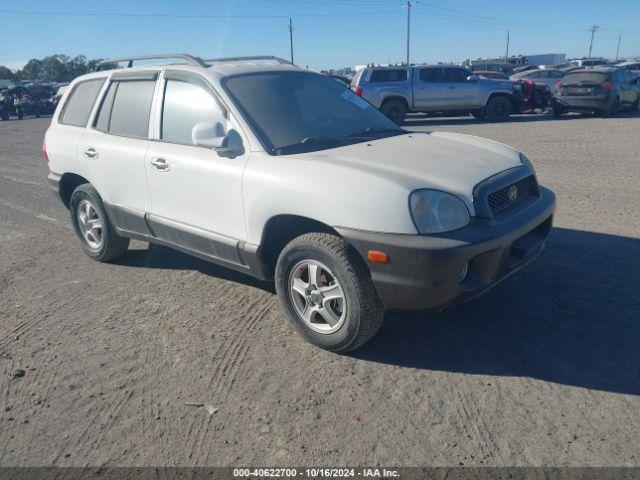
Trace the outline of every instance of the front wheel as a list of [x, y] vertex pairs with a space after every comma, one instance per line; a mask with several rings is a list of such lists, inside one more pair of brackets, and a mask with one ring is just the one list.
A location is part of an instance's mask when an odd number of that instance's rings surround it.
[[311, 343], [326, 350], [343, 353], [356, 349], [372, 338], [381, 326], [384, 316], [384, 310], [373, 285], [369, 271], [357, 252], [343, 239], [335, 235], [324, 233], [309, 233], [292, 240], [281, 252], [276, 267], [276, 289], [283, 308], [299, 334]]
[[507, 119], [511, 115], [512, 111], [512, 106], [511, 102], [507, 97], [503, 96], [496, 96], [491, 98], [488, 102], [486, 106], [486, 118], [490, 121], [502, 121]]
[[128, 249], [129, 239], [119, 236], [116, 232], [108, 217], [98, 192], [89, 184], [83, 184], [76, 188], [72, 194], [70, 201], [70, 211], [72, 224], [86, 254], [97, 261], [108, 262], [124, 255]]

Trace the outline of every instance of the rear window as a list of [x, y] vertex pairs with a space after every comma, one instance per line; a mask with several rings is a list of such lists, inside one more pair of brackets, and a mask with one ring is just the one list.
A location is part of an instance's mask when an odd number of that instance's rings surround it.
[[70, 96], [65, 105], [60, 117], [60, 123], [80, 127], [85, 127], [88, 121], [90, 113], [98, 95], [105, 81], [104, 77], [96, 80], [90, 80], [79, 83], [75, 86]]
[[397, 70], [373, 70], [371, 74], [370, 81], [374, 83], [379, 82], [399, 82], [407, 80], [407, 71], [402, 69]]
[[148, 133], [150, 112], [156, 81], [152, 80], [122, 80], [111, 82], [101, 107], [95, 126], [100, 130], [117, 135], [136, 138], [148, 138]]
[[609, 76], [607, 73], [591, 72], [580, 72], [578, 73], [571, 73], [565, 76], [563, 82], [564, 85], [582, 84], [599, 84], [607, 81]]

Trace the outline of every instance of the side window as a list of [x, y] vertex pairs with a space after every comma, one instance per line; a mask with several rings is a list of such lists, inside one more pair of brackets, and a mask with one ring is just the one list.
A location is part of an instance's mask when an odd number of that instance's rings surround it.
[[426, 69], [421, 69], [419, 75], [420, 80], [424, 82], [434, 83], [443, 82], [443, 74], [442, 69], [438, 68], [428, 68]]
[[444, 82], [455, 82], [457, 83], [466, 82], [466, 78], [470, 75], [467, 71], [459, 68], [446, 68], [444, 72]]
[[403, 69], [397, 70], [372, 70], [370, 78], [370, 82], [374, 83], [381, 82], [401, 82], [407, 80], [407, 71]]
[[102, 79], [90, 80], [79, 83], [75, 86], [68, 99], [60, 116], [60, 123], [70, 125], [81, 127], [85, 127], [89, 118], [89, 116], [97, 97], [106, 79]]
[[95, 125], [97, 129], [116, 135], [137, 138], [147, 138], [151, 108], [156, 80], [118, 80], [112, 81], [102, 103]]
[[170, 142], [193, 145], [192, 130], [197, 123], [204, 121], [224, 121], [224, 114], [215, 98], [197, 78], [191, 80], [178, 80], [170, 79], [166, 80], [162, 112], [161, 133], [161, 139]]

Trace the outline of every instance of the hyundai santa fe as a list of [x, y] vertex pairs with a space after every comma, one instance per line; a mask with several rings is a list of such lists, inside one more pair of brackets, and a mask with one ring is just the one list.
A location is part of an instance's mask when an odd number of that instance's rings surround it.
[[468, 135], [439, 132], [410, 132], [399, 128], [368, 102], [334, 80], [273, 57], [260, 57], [205, 60], [188, 55], [177, 55], [179, 62], [152, 66], [132, 66], [140, 58], [127, 58], [127, 68], [92, 73], [75, 79], [64, 94], [46, 134], [42, 150], [50, 168], [49, 183], [70, 212], [70, 219], [84, 251], [92, 258], [106, 263], [125, 255], [130, 238], [164, 245], [274, 283], [284, 311], [299, 333], [316, 346], [344, 353], [362, 345], [378, 331], [386, 310], [439, 310], [478, 296], [531, 261], [542, 250], [551, 227], [555, 201], [553, 193], [539, 184], [532, 164], [521, 152], [497, 142]]

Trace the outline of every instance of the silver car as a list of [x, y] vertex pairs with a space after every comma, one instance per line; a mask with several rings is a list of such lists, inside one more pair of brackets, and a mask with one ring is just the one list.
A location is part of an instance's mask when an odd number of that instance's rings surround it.
[[517, 81], [530, 80], [537, 84], [543, 84], [548, 86], [554, 95], [556, 94], [558, 90], [557, 85], [565, 75], [565, 72], [555, 69], [538, 69], [536, 70], [529, 70], [517, 73], [511, 76], [509, 80]]

